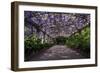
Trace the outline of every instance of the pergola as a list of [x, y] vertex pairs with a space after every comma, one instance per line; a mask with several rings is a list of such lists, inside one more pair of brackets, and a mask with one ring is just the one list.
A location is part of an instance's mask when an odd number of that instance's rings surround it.
[[24, 12], [25, 16], [24, 14], [25, 18], [24, 20], [25, 24], [25, 36], [30, 36], [30, 38], [32, 34], [35, 34], [36, 37], [42, 39], [42, 43], [45, 42], [53, 42], [52, 40], [59, 36], [69, 37], [78, 32], [78, 33], [83, 29], [88, 26], [90, 26], [90, 15], [88, 14], [72, 13], [65, 13], [53, 12], [49, 12], [33, 11], [26, 11]]

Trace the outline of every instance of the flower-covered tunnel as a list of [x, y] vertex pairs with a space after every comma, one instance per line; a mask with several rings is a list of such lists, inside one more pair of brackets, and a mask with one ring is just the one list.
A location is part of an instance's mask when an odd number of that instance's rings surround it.
[[43, 60], [49, 60], [66, 59], [74, 59], [85, 58], [89, 58], [90, 56], [90, 14], [74, 13], [66, 13], [54, 12], [50, 12], [32, 11], [24, 11], [24, 39], [25, 57], [25, 61]]

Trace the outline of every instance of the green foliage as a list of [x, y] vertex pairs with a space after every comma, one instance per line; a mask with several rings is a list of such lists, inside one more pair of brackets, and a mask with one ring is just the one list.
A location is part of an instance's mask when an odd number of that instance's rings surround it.
[[[25, 46], [24, 45], [25, 51], [25, 53], [28, 53], [32, 52], [36, 53], [45, 48], [48, 48], [52, 46], [54, 44], [45, 43], [41, 43], [41, 39], [36, 38], [34, 35], [31, 37], [29, 37], [25, 38], [24, 42]], [[31, 52], [29, 52], [29, 51], [30, 51]]]
[[60, 44], [64, 45], [66, 42], [66, 37], [62, 36], [59, 36], [55, 38], [55, 43], [59, 45]]
[[81, 33], [76, 33], [76, 34], [68, 38], [67, 37], [66, 44], [66, 45], [72, 48], [75, 48], [80, 49], [84, 51], [89, 52], [90, 50], [90, 29], [91, 28], [87, 27], [80, 32]]

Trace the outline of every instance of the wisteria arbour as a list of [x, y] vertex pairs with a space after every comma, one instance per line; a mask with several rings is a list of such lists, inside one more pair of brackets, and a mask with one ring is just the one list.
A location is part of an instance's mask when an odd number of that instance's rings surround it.
[[[24, 52], [28, 55], [25, 56], [25, 60], [30, 60], [30, 58], [26, 56], [30, 56], [29, 53], [32, 52], [32, 55], [39, 52], [37, 50], [41, 51], [41, 49], [49, 48], [55, 45], [59, 45], [59, 46], [63, 45], [68, 47], [73, 48], [73, 45], [76, 50], [76, 48], [80, 49], [84, 49], [82, 50], [86, 49], [86, 51], [90, 52], [90, 46], [89, 48], [90, 40], [90, 14], [78, 13], [69, 13], [53, 12], [36, 11], [24, 11], [24, 23], [25, 21], [24, 31], [25, 47], [26, 51]], [[43, 61], [44, 60], [50, 59], [49, 58], [45, 58], [45, 59], [43, 57]], [[42, 58], [37, 58], [39, 59], [35, 59], [38, 60], [42, 60]], [[77, 57], [80, 58], [86, 58], [87, 56], [85, 57]], [[65, 59], [61, 57], [62, 58], [56, 58], [59, 59]], [[80, 45], [83, 43], [85, 45]], [[71, 57], [72, 59], [75, 57]], [[54, 58], [50, 58], [52, 60]], [[81, 40], [80, 39], [83, 39], [85, 40]], [[79, 41], [78, 43], [79, 39], [80, 41], [80, 43]], [[73, 42], [72, 40], [73, 38]], [[50, 56], [49, 54], [48, 56]], [[66, 56], [65, 58], [67, 58]], [[89, 58], [89, 55], [88, 56]]]
[[[29, 26], [34, 27], [34, 23], [42, 30], [46, 32], [48, 34], [53, 38], [57, 36], [69, 36], [80, 29], [87, 25], [90, 25], [90, 14], [86, 14], [72, 13], [63, 13], [49, 12], [44, 12], [30, 11], [25, 11], [25, 19], [27, 22], [25, 23], [29, 22], [31, 24], [27, 24], [25, 25], [26, 27]], [[35, 33], [35, 29], [31, 28], [29, 29], [31, 29], [30, 33], [33, 33], [33, 30]], [[26, 34], [27, 36], [27, 31]]]

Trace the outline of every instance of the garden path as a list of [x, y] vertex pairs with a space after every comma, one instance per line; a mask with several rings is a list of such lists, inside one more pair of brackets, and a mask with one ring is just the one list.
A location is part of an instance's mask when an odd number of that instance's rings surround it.
[[52, 47], [43, 51], [42, 51], [34, 56], [34, 57], [32, 56], [30, 57], [30, 61], [33, 61], [36, 60], [34, 61], [39, 60], [55, 60], [68, 59], [79, 59], [86, 58], [80, 54], [80, 53], [75, 50], [69, 48], [63, 45], [56, 45]]

